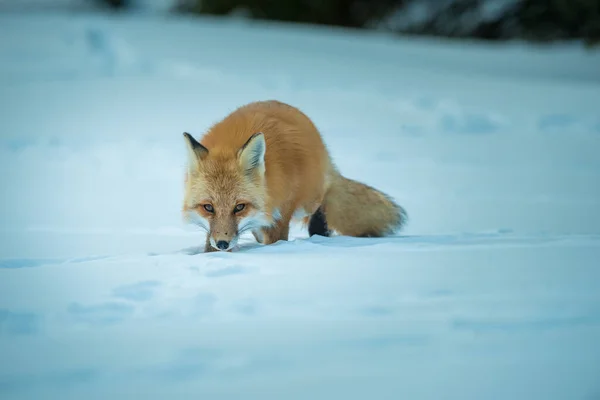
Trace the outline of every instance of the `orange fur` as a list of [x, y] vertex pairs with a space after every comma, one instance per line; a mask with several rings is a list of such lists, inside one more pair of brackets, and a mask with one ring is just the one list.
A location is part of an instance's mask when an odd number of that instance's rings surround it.
[[[184, 213], [190, 221], [194, 219], [208, 231], [205, 251], [232, 250], [240, 234], [246, 231], [252, 231], [256, 239], [266, 244], [288, 239], [289, 225], [293, 215], [297, 211], [310, 216], [321, 207], [330, 228], [342, 235], [361, 236], [381, 236], [390, 234], [406, 220], [406, 212], [384, 194], [366, 185], [343, 177], [334, 165], [318, 130], [308, 117], [295, 107], [276, 101], [259, 101], [242, 106], [209, 129], [199, 143], [185, 133], [189, 167], [185, 177]], [[304, 217], [305, 224], [310, 217]], [[236, 205], [243, 210], [235, 210]]]

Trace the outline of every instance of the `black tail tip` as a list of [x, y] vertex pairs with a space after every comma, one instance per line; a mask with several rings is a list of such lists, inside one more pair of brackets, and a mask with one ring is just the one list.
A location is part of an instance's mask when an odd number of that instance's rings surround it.
[[321, 207], [319, 207], [312, 215], [309, 222], [308, 226], [309, 236], [311, 237], [315, 235], [323, 236], [325, 237], [329, 237], [331, 233], [328, 227], [326, 217]]

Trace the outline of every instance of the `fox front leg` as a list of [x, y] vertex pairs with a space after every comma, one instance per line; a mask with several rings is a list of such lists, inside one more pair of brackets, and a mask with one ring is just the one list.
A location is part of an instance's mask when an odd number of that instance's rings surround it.
[[252, 231], [252, 233], [255, 238], [257, 242], [262, 244], [264, 239], [264, 235], [262, 229], [256, 229]]
[[289, 229], [290, 217], [288, 216], [283, 218], [279, 221], [273, 226], [268, 228], [263, 228], [263, 239], [262, 243], [266, 245], [272, 244], [280, 240], [288, 241], [289, 235]]
[[211, 246], [210, 241], [210, 237], [207, 235], [205, 246], [204, 252], [205, 251], [206, 253], [210, 252], [214, 252], [218, 251], [218, 250]]

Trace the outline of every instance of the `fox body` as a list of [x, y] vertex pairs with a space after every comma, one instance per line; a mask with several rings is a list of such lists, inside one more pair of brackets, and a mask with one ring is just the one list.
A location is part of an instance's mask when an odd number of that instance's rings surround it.
[[327, 236], [332, 232], [347, 236], [376, 237], [391, 234], [406, 221], [406, 211], [383, 193], [362, 183], [343, 177], [334, 164], [318, 130], [309, 118], [297, 108], [277, 101], [259, 101], [242, 106], [217, 123], [198, 141], [188, 133], [184, 133], [188, 157], [188, 166], [185, 176], [185, 187], [183, 213], [187, 221], [198, 225], [207, 231], [205, 251], [229, 251], [235, 247], [241, 234], [251, 231], [259, 242], [266, 244], [288, 239], [290, 221], [300, 218], [308, 226], [309, 234]]

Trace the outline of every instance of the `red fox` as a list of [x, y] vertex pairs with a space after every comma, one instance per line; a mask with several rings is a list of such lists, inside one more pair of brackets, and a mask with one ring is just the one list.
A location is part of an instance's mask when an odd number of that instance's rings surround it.
[[309, 235], [329, 236], [333, 233], [358, 237], [379, 237], [392, 234], [406, 223], [408, 213], [387, 195], [367, 185], [342, 176], [333, 162], [318, 130], [309, 118], [297, 108], [278, 101], [272, 100], [254, 102], [238, 108], [225, 118], [212, 126], [199, 142], [185, 131], [184, 136], [188, 155], [183, 206], [183, 214], [186, 221], [197, 224], [207, 232], [205, 251], [230, 251], [237, 245], [240, 234], [252, 232], [257, 241], [266, 245], [288, 239], [291, 219], [301, 219], [308, 228]]

